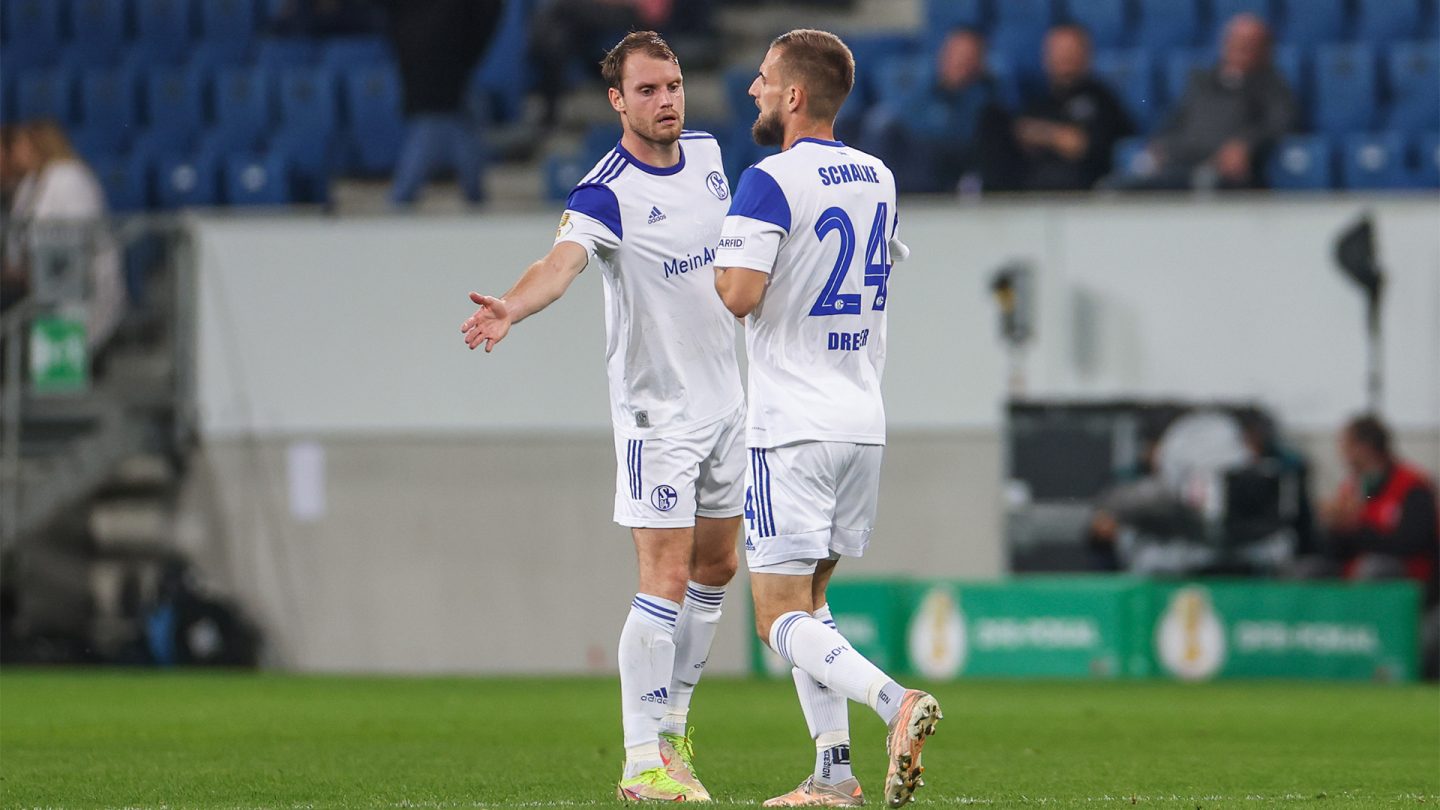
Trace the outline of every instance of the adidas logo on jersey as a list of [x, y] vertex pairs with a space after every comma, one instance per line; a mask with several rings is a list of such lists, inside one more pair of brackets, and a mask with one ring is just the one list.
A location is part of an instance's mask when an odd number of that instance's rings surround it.
[[653, 224], [659, 221], [665, 220], [666, 216], [657, 207], [653, 206], [649, 215], [648, 224]]
[[668, 705], [668, 690], [666, 686], [641, 696], [642, 702], [649, 702]]

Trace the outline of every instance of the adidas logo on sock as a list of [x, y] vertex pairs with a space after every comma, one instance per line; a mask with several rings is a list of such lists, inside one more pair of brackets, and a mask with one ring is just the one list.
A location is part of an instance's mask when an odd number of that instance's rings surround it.
[[668, 689], [663, 687], [641, 696], [642, 702], [650, 702], [664, 705], [668, 705]]
[[648, 224], [653, 224], [659, 221], [666, 219], [666, 216], [657, 207], [653, 206], [649, 215]]

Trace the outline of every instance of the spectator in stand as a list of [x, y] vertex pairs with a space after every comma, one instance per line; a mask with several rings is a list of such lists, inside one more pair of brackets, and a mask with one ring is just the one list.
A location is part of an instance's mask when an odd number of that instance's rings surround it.
[[665, 32], [675, 10], [675, 0], [547, 0], [535, 13], [531, 25], [530, 57], [544, 103], [543, 126], [550, 128], [558, 122], [560, 102], [571, 85], [568, 75], [573, 59], [578, 56], [598, 74], [598, 62], [615, 40], [632, 30], [652, 30]]
[[483, 200], [484, 154], [478, 127], [463, 111], [463, 96], [470, 74], [484, 52], [498, 24], [502, 0], [385, 0], [387, 27], [399, 63], [407, 128], [389, 198], [396, 207], [413, 204], [421, 188], [439, 168], [453, 169], [466, 200], [475, 205]]
[[907, 93], [898, 88], [885, 88], [881, 101], [865, 115], [861, 128], [860, 147], [885, 161], [895, 171], [897, 187], [902, 192], [954, 192], [959, 188], [976, 191], [1011, 184], [1003, 168], [1009, 164], [1002, 152], [1009, 120], [1002, 106], [999, 88], [985, 68], [986, 42], [978, 32], [958, 28], [947, 35], [936, 53], [933, 75]]
[[1114, 143], [1132, 133], [1133, 126], [1114, 93], [1091, 75], [1092, 44], [1088, 33], [1078, 25], [1061, 25], [1050, 30], [1044, 42], [1044, 65], [1047, 81], [1046, 92], [1028, 101], [1014, 125], [1014, 135], [1021, 157], [1022, 186], [1027, 190], [1044, 191], [1086, 190], [1109, 172]]
[[1440, 518], [1435, 485], [1421, 469], [1394, 456], [1390, 432], [1378, 418], [1364, 415], [1351, 421], [1341, 434], [1340, 452], [1351, 474], [1334, 495], [1321, 504], [1320, 521], [1327, 539], [1324, 573], [1337, 573], [1352, 581], [1409, 577], [1423, 588], [1424, 669], [1427, 677], [1436, 678], [1440, 652]]
[[269, 27], [270, 33], [281, 36], [306, 37], [324, 37], [371, 34], [377, 33], [380, 29], [375, 7], [364, 0], [285, 0], [271, 20]]
[[12, 280], [22, 289], [28, 285], [29, 257], [38, 249], [55, 248], [57, 239], [61, 248], [80, 246], [88, 263], [86, 327], [88, 346], [93, 350], [103, 346], [115, 332], [128, 305], [118, 249], [108, 229], [108, 211], [103, 191], [93, 172], [78, 158], [64, 132], [53, 122], [43, 121], [22, 125], [14, 132], [12, 161], [23, 176], [14, 193], [10, 211], [11, 226], [20, 230], [7, 241], [5, 272], [8, 288]]
[[[2, 124], [0, 128], [0, 211], [7, 212], [7, 218], [0, 230], [0, 257], [8, 258], [11, 254], [9, 246], [11, 237], [8, 215], [14, 194], [23, 176], [14, 158], [14, 142], [17, 128], [11, 124]], [[19, 265], [13, 268], [9, 260], [0, 260], [0, 313], [23, 297], [26, 287], [25, 278]]]
[[1139, 189], [1180, 189], [1192, 187], [1250, 188], [1259, 186], [1258, 168], [1272, 143], [1292, 130], [1298, 118], [1294, 94], [1271, 60], [1271, 34], [1264, 20], [1247, 12], [1231, 19], [1225, 29], [1218, 67], [1193, 73], [1181, 100], [1150, 143], [1142, 162], [1144, 171], [1109, 182], [1113, 187]]

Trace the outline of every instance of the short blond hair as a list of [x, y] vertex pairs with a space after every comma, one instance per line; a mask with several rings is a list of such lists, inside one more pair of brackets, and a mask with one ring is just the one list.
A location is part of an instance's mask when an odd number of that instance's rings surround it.
[[812, 29], [796, 29], [781, 35], [772, 42], [771, 47], [780, 50], [779, 65], [785, 81], [805, 87], [809, 103], [808, 114], [815, 119], [834, 119], [854, 86], [855, 64], [852, 52], [838, 36], [829, 32]]

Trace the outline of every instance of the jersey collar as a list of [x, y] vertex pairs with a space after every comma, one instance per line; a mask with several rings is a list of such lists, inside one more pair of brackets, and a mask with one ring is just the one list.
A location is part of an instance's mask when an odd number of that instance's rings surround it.
[[831, 147], [845, 147], [844, 142], [827, 140], [811, 137], [804, 137], [798, 139], [792, 143], [792, 147], [796, 144], [808, 142]]
[[685, 154], [683, 146], [677, 142], [677, 146], [680, 150], [680, 160], [673, 166], [666, 168], [656, 167], [642, 162], [627, 150], [622, 144], [618, 143], [616, 149], [627, 161], [642, 171], [652, 175], [667, 176], [677, 174], [685, 167]]

